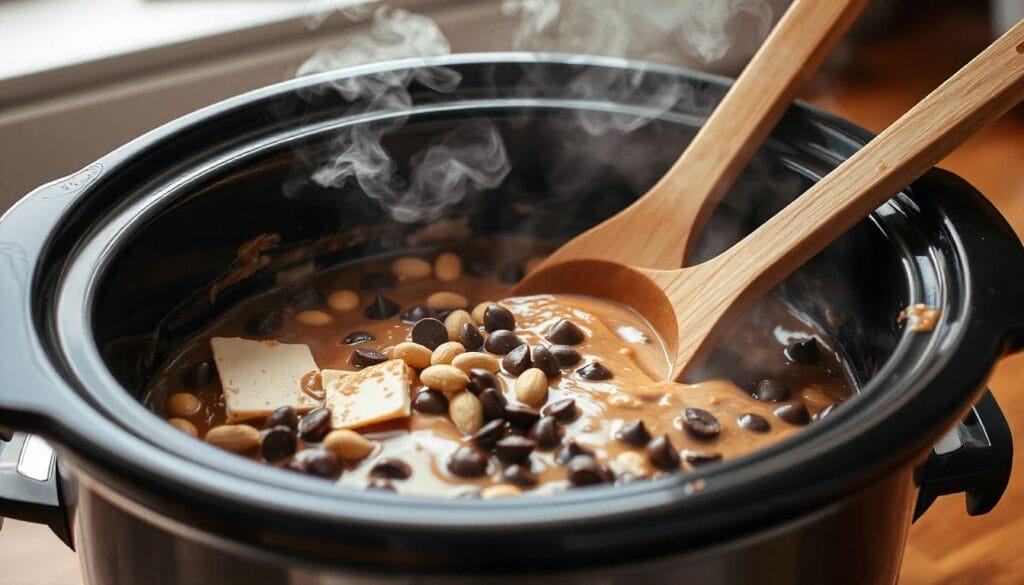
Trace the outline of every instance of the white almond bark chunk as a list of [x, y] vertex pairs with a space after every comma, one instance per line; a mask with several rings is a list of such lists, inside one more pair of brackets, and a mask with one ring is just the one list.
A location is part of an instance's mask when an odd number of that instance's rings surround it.
[[290, 406], [301, 412], [318, 406], [316, 400], [302, 390], [302, 381], [307, 374], [318, 369], [308, 346], [303, 344], [285, 344], [270, 340], [257, 341], [240, 338], [213, 337], [210, 342], [224, 394], [228, 423], [266, 416], [280, 406]]
[[390, 360], [383, 363], [368, 367], [356, 372], [326, 369], [321, 371], [326, 405], [332, 409], [332, 428], [357, 428], [389, 420], [410, 416], [410, 390], [413, 376], [403, 360]]

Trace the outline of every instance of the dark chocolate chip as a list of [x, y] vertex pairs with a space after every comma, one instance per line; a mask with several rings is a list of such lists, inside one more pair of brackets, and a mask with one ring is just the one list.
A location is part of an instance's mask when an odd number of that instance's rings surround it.
[[715, 416], [706, 410], [698, 408], [686, 408], [683, 413], [682, 423], [683, 427], [689, 434], [695, 438], [705, 440], [712, 439], [718, 436], [722, 430], [719, 422]]
[[539, 412], [534, 408], [527, 406], [515, 404], [510, 404], [505, 406], [505, 417], [513, 427], [525, 430], [531, 428], [537, 421], [540, 417]]
[[570, 398], [565, 398], [551, 403], [545, 406], [542, 411], [543, 415], [552, 417], [561, 422], [570, 422], [578, 417], [578, 411], [574, 399]]
[[697, 466], [722, 460], [722, 455], [716, 452], [696, 450], [687, 449], [683, 449], [682, 454], [682, 459], [691, 466]]
[[741, 415], [738, 419], [739, 426], [755, 433], [765, 433], [769, 431], [771, 427], [767, 419], [755, 413], [748, 413]]
[[290, 406], [281, 406], [273, 411], [266, 419], [264, 425], [263, 429], [270, 429], [279, 426], [286, 426], [294, 431], [298, 429], [298, 417], [294, 409]]
[[299, 434], [302, 439], [307, 442], [318, 442], [322, 440], [331, 429], [331, 410], [325, 407], [319, 407], [312, 410], [302, 417], [299, 422], [298, 429]]
[[758, 382], [752, 394], [754, 398], [763, 402], [767, 402], [771, 403], [784, 401], [790, 397], [791, 393], [787, 387], [777, 380], [773, 378], [766, 378]]
[[505, 419], [507, 415], [507, 401], [500, 390], [493, 388], [487, 388], [478, 395], [481, 404], [483, 415], [486, 420]]
[[261, 453], [264, 460], [271, 462], [280, 460], [293, 455], [296, 450], [296, 444], [295, 431], [288, 426], [280, 425], [264, 431], [261, 443]]
[[531, 487], [537, 484], [537, 478], [527, 466], [515, 464], [505, 468], [503, 472], [503, 479], [508, 482], [521, 487]]
[[310, 453], [304, 457], [304, 466], [306, 473], [316, 476], [326, 478], [336, 478], [342, 471], [342, 463], [334, 453], [320, 449], [308, 449], [305, 451]]
[[447, 465], [447, 469], [453, 474], [460, 477], [478, 477], [484, 475], [487, 470], [488, 459], [486, 454], [476, 447], [471, 445], [462, 445], [456, 450], [448, 460]]
[[786, 422], [793, 425], [806, 425], [810, 420], [810, 416], [806, 406], [802, 403], [787, 403], [776, 408], [774, 413], [777, 417]]
[[536, 442], [538, 448], [543, 449], [552, 449], [560, 444], [562, 437], [562, 430], [558, 425], [556, 419], [552, 416], [542, 416], [533, 426], [529, 432], [528, 437]]
[[385, 478], [373, 478], [367, 485], [367, 490], [374, 490], [394, 492], [397, 491], [392, 481]]
[[191, 388], [200, 388], [211, 384], [214, 378], [214, 368], [210, 361], [206, 360], [202, 360], [195, 364], [186, 371], [182, 378], [184, 385]]
[[400, 308], [398, 304], [384, 296], [378, 295], [371, 301], [370, 306], [366, 309], [365, 314], [366, 317], [373, 320], [385, 320], [395, 316], [400, 312]]
[[567, 368], [577, 364], [581, 360], [581, 356], [577, 350], [571, 346], [556, 344], [549, 347], [549, 351], [556, 360], [560, 368]]
[[443, 322], [434, 318], [427, 318], [419, 321], [412, 327], [411, 334], [412, 341], [433, 350], [442, 344], [448, 341], [448, 334]]
[[472, 441], [477, 445], [488, 450], [504, 436], [507, 423], [502, 419], [493, 419], [486, 423], [476, 432], [471, 437]]
[[503, 369], [509, 374], [514, 376], [518, 376], [531, 367], [531, 362], [530, 349], [527, 345], [523, 344], [511, 350], [502, 358], [501, 363]]
[[487, 351], [498, 355], [504, 355], [510, 352], [511, 350], [524, 344], [522, 340], [516, 336], [509, 330], [498, 330], [491, 333], [484, 344]]
[[355, 345], [357, 344], [375, 340], [375, 337], [370, 333], [363, 331], [353, 331], [344, 338], [342, 342], [345, 345]]
[[282, 315], [278, 312], [261, 312], [252, 316], [247, 322], [246, 329], [249, 334], [256, 336], [266, 336], [278, 330], [281, 326], [283, 322]]
[[412, 470], [408, 463], [398, 458], [392, 457], [386, 457], [377, 460], [370, 469], [369, 475], [373, 477], [384, 478], [394, 480], [404, 480], [409, 478], [412, 474]]
[[467, 351], [478, 351], [483, 347], [484, 341], [483, 336], [475, 325], [468, 323], [464, 323], [460, 329], [458, 339]]
[[369, 273], [363, 276], [360, 280], [359, 285], [361, 289], [378, 293], [386, 292], [392, 290], [397, 284], [397, 277], [391, 272], [378, 271]]
[[400, 317], [401, 321], [407, 323], [414, 324], [424, 319], [434, 317], [434, 312], [428, 307], [422, 304], [411, 307], [403, 312]]
[[568, 478], [573, 486], [580, 487], [603, 483], [608, 480], [608, 473], [590, 455], [580, 455], [571, 459], [568, 464]]
[[416, 394], [412, 406], [416, 411], [427, 414], [443, 414], [448, 412], [448, 400], [444, 394], [436, 390], [428, 389]]
[[485, 278], [493, 275], [496, 268], [494, 261], [488, 258], [472, 258], [464, 260], [464, 271], [470, 276], [478, 278]]
[[680, 457], [671, 443], [667, 435], [663, 435], [651, 440], [644, 449], [647, 456], [653, 465], [663, 470], [669, 470], [678, 468], [680, 464]]
[[560, 373], [560, 369], [559, 364], [555, 358], [548, 349], [543, 346], [538, 345], [530, 349], [530, 359], [532, 366], [541, 370], [549, 378], [556, 376]]
[[616, 436], [618, 440], [628, 445], [635, 447], [644, 447], [651, 439], [651, 435], [641, 419], [622, 426]]
[[577, 345], [583, 342], [585, 338], [583, 331], [576, 325], [567, 319], [562, 319], [552, 326], [545, 335], [546, 339], [555, 344], [566, 345]]
[[587, 455], [593, 457], [594, 453], [591, 449], [582, 446], [572, 440], [568, 440], [556, 454], [555, 458], [558, 463], [565, 465], [569, 463], [574, 458], [580, 455]]
[[498, 278], [501, 282], [513, 284], [522, 279], [525, 274], [523, 268], [515, 263], [510, 262], [501, 266], [498, 270]]
[[296, 290], [289, 295], [287, 299], [287, 304], [297, 310], [302, 310], [313, 309], [322, 306], [324, 301], [323, 296], [313, 285], [309, 285]]
[[820, 355], [819, 346], [816, 338], [811, 337], [807, 339], [799, 340], [788, 345], [784, 352], [786, 358], [792, 362], [800, 364], [815, 364], [820, 362]]
[[467, 389], [472, 393], [479, 396], [486, 389], [491, 388], [501, 391], [501, 383], [498, 377], [493, 373], [485, 369], [479, 368], [472, 368], [468, 374], [469, 382]]
[[506, 308], [496, 304], [491, 304], [486, 307], [483, 318], [483, 323], [484, 327], [487, 332], [494, 332], [500, 330], [506, 330], [513, 331], [516, 327], [516, 321], [514, 315]]
[[576, 373], [581, 377], [587, 380], [595, 381], [599, 381], [611, 379], [613, 376], [610, 370], [609, 370], [600, 363], [595, 361], [588, 364], [576, 370]]
[[831, 415], [835, 411], [838, 406], [837, 404], [829, 404], [816, 415], [815, 420], [821, 420]]
[[353, 352], [350, 359], [351, 364], [357, 369], [360, 369], [382, 363], [388, 360], [387, 356], [375, 350], [367, 348], [356, 348]]
[[532, 439], [516, 435], [511, 435], [501, 438], [495, 445], [495, 453], [500, 461], [508, 464], [517, 463], [521, 463], [529, 457], [533, 450], [537, 448], [537, 442]]

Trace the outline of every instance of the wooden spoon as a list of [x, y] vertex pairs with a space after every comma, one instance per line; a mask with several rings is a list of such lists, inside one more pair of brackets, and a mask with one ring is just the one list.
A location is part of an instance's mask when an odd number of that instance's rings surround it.
[[[800, 89], [813, 75], [831, 49], [842, 37], [869, 0], [797, 0], [792, 3], [776, 26], [684, 152], [667, 173], [641, 198], [613, 217], [581, 234], [555, 252], [538, 268], [577, 258], [595, 257], [643, 267], [670, 269], [682, 266], [708, 217], [794, 99]], [[650, 217], [659, 217], [672, 228], [670, 238], [648, 233]], [[631, 236], [612, 248], [602, 244], [632, 231]]]
[[[746, 307], [966, 140], [970, 135], [1024, 99], [1024, 19], [864, 147], [760, 227], [720, 255], [697, 266], [672, 270], [645, 269], [605, 259], [581, 259], [549, 265], [532, 272], [513, 290], [513, 294], [572, 293], [609, 298], [633, 308], [643, 315], [663, 337], [673, 359], [672, 380], [683, 374], [690, 363], [704, 356], [725, 329]], [[616, 250], [642, 241], [678, 241], [675, 221], [681, 216], [661, 213], [645, 206], [643, 228], [602, 231], [603, 237], [589, 241], [594, 256], [617, 259]]]

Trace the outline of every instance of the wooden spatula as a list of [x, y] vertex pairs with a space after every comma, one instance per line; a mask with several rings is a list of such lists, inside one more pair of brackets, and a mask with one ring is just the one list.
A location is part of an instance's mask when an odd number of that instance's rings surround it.
[[[1024, 21], [1020, 22], [863, 148], [752, 233], [720, 255], [695, 267], [660, 271], [617, 262], [622, 248], [664, 250], [678, 240], [679, 216], [639, 201], [633, 214], [633, 227], [601, 230], [601, 237], [588, 240], [588, 255], [602, 259], [582, 259], [550, 264], [531, 272], [512, 292], [518, 295], [544, 293], [570, 293], [605, 297], [637, 309], [663, 337], [674, 360], [672, 379], [679, 377], [693, 360], [704, 356], [727, 325], [756, 299], [952, 151], [970, 135], [1024, 99]], [[682, 220], [683, 230], [691, 225]]]
[[[551, 255], [539, 268], [572, 259], [595, 257], [643, 267], [668, 269], [681, 267], [708, 217], [803, 86], [813, 75], [831, 49], [842, 38], [868, 0], [796, 0], [789, 7], [774, 29], [684, 152], [667, 173], [639, 200], [613, 217], [578, 236]], [[649, 233], [649, 217], [661, 216], [665, 224], [672, 226], [671, 238]], [[602, 244], [631, 230], [633, 235], [613, 248]]]

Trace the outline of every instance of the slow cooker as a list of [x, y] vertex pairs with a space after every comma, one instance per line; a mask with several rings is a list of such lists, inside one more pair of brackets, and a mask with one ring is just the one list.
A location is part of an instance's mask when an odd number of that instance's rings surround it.
[[[0, 461], [17, 462], [45, 436], [57, 445], [56, 463], [26, 472], [22, 465], [0, 465], [0, 514], [46, 523], [79, 553], [86, 582], [96, 584], [245, 583], [621, 583], [648, 582], [893, 584], [910, 524], [939, 495], [966, 492], [968, 514], [983, 514], [996, 504], [1008, 479], [1013, 450], [1006, 421], [983, 385], [996, 359], [1024, 347], [1024, 250], [1012, 230], [980, 193], [958, 177], [936, 168], [893, 198], [770, 292], [817, 326], [842, 356], [860, 391], [827, 419], [764, 451], [666, 479], [511, 501], [441, 500], [346, 490], [236, 457], [173, 430], [138, 402], [151, 373], [191, 334], [239, 300], [274, 286], [277, 275], [301, 262], [319, 268], [408, 246], [408, 234], [432, 226], [457, 226], [430, 232], [452, 241], [479, 235], [566, 239], [623, 208], [668, 168], [728, 86], [728, 80], [677, 68], [579, 55], [478, 54], [380, 64], [298, 79], [219, 103], [163, 126], [75, 173], [31, 192], [0, 219], [0, 422], [6, 429]], [[387, 123], [383, 145], [400, 166], [436, 136], [462, 123], [484, 119], [498, 126], [512, 169], [500, 186], [470, 196], [417, 223], [397, 222], [353, 182], [326, 188], [308, 179], [341, 129]], [[799, 103], [790, 109], [725, 198], [697, 247], [697, 260], [712, 256], [760, 224], [871, 138], [863, 129]], [[413, 78], [408, 106], [378, 112], [354, 107], [333, 88], [353, 80], [381, 75]], [[210, 287], [238, 265], [238, 246], [268, 232], [281, 235], [266, 264], [211, 296]], [[901, 309], [920, 302], [942, 311], [934, 331], [915, 333], [898, 320]], [[441, 67], [462, 79], [453, 91], [431, 89], [412, 72]], [[672, 105], [648, 98], [667, 85], [681, 89]], [[589, 91], [596, 78], [610, 91]], [[617, 121], [595, 129], [594, 119]]]

